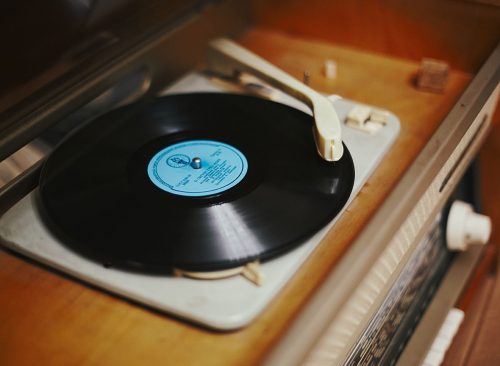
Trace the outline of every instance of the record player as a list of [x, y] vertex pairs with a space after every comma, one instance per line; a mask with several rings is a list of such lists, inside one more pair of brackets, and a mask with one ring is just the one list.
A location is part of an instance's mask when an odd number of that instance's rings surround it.
[[[385, 82], [373, 75], [374, 86], [359, 87], [380, 64], [399, 76], [411, 74], [413, 63], [287, 36], [267, 30], [247, 30], [249, 2], [228, 2], [207, 7], [204, 1], [175, 9], [170, 18], [161, 4], [148, 9], [128, 4], [132, 9], [141, 9], [133, 19], [139, 27], [152, 13], [165, 11], [134, 38], [119, 19], [105, 25], [114, 32], [98, 32], [80, 45], [91, 52], [83, 61], [58, 64], [45, 77], [54, 79], [32, 94], [41, 98], [23, 98], [22, 88], [7, 103], [5, 122], [15, 121], [22, 129], [6, 122], [3, 157], [41, 133], [41, 138], [28, 146], [51, 150], [44, 164], [36, 164], [2, 190], [1, 236], [7, 264], [18, 261], [65, 283], [66, 288], [82, 288], [83, 295], [105, 300], [107, 312], [127, 310], [142, 331], [165, 326], [157, 335], [173, 342], [166, 355], [138, 334], [121, 340], [146, 343], [153, 359], [182, 363], [198, 363], [176, 335], [183, 334], [193, 350], [205, 353], [205, 362], [253, 363], [265, 360], [271, 364], [359, 363], [368, 354], [384, 364], [425, 356], [427, 346], [413, 345], [409, 335], [424, 312], [408, 305], [442, 301], [435, 282], [446, 288], [448, 276], [462, 266], [461, 283], [437, 316], [443, 319], [481, 255], [481, 248], [456, 257], [443, 248], [443, 229], [449, 198], [484, 138], [496, 101], [498, 49], [471, 81], [468, 75], [451, 72], [451, 89], [441, 96], [417, 95], [405, 81], [385, 78], [386, 93], [415, 97], [412, 108], [423, 107], [421, 116], [434, 121], [437, 130], [416, 129], [413, 133], [427, 134], [412, 151], [407, 112], [373, 92]], [[341, 76], [332, 82], [315, 64], [314, 56], [331, 54], [345, 71], [358, 76], [357, 85]], [[303, 72], [305, 83], [292, 79], [264, 58], [300, 77]], [[388, 331], [392, 314], [402, 314], [403, 321]], [[306, 87], [311, 78], [313, 86], [333, 91], [319, 94]], [[194, 46], [179, 53], [178, 43], [188, 41]], [[119, 362], [121, 355], [107, 353], [107, 362]], [[241, 42], [213, 39], [230, 34]], [[334, 119], [322, 119], [325, 110], [334, 112]], [[193, 69], [194, 61], [206, 61], [206, 66]], [[93, 336], [86, 335], [85, 347], [92, 345]], [[128, 353], [135, 358], [139, 348], [130, 347]], [[94, 323], [91, 334], [101, 327]], [[350, 85], [359, 91], [351, 94]]]
[[[301, 133], [310, 151], [306, 154], [300, 144], [289, 144], [281, 145], [274, 134], [271, 144], [279, 148], [273, 149], [269, 148], [264, 151], [266, 163], [282, 166], [268, 169], [280, 169], [279, 174], [287, 174], [287, 181], [279, 176], [271, 197], [256, 195], [261, 186], [270, 186], [271, 172], [256, 182], [247, 178], [234, 188], [243, 188], [243, 193], [236, 192], [236, 198], [216, 197], [216, 202], [205, 202], [213, 197], [213, 193], [200, 195], [201, 201], [192, 199], [186, 203], [188, 210], [186, 214], [182, 214], [183, 200], [174, 201], [172, 211], [161, 212], [156, 210], [156, 201], [170, 208], [168, 198], [158, 196], [144, 207], [134, 207], [133, 211], [141, 214], [128, 224], [125, 219], [113, 203], [112, 211], [101, 216], [92, 209], [91, 217], [79, 216], [83, 208], [70, 213], [75, 206], [81, 204], [71, 200], [71, 208], [55, 210], [54, 224], [56, 228], [50, 229], [51, 218], [44, 220], [44, 212], [52, 203], [52, 193], [47, 196], [48, 201], [40, 203], [40, 190], [26, 197], [3, 217], [6, 221], [2, 224], [2, 237], [7, 245], [45, 263], [111, 291], [158, 309], [163, 310], [216, 329], [235, 329], [246, 325], [256, 317], [280, 290], [323, 237], [336, 218], [347, 206], [347, 200], [354, 197], [397, 136], [399, 129], [399, 120], [387, 111], [387, 119], [375, 135], [343, 124], [342, 136], [347, 148], [341, 161], [322, 165], [334, 173], [321, 173], [321, 178], [314, 177], [319, 174], [313, 170], [300, 171], [306, 166], [323, 160], [315, 150], [310, 124], [305, 123]], [[283, 107], [274, 103], [269, 104], [243, 96], [222, 94], [217, 79], [213, 80], [202, 73], [191, 73], [179, 80], [162, 92], [163, 97], [147, 107], [147, 111], [158, 108], [162, 114], [161, 128], [166, 128], [163, 119], [176, 120], [167, 114], [172, 102], [175, 110], [184, 109], [181, 105], [187, 98], [189, 107], [197, 110], [195, 120], [202, 118], [204, 124], [210, 123], [206, 116], [210, 113], [217, 116], [217, 122], [224, 118], [221, 111], [212, 110], [221, 97], [225, 108], [233, 114], [229, 119], [233, 123], [233, 118], [242, 118], [251, 111], [244, 111], [249, 100], [252, 108], [265, 108], [267, 115], [272, 115], [271, 120], [260, 115], [258, 120], [251, 120], [251, 124], [259, 122], [259, 130], [265, 135], [265, 128], [273, 129], [268, 124], [279, 125], [278, 131], [291, 130], [293, 125], [286, 108], [284, 118], [281, 111]], [[125, 238], [100, 240], [96, 238], [91, 240], [98, 247], [103, 247], [112, 242], [118, 244], [120, 253], [125, 246], [130, 245], [135, 248], [139, 239], [154, 243], [154, 238], [144, 239], [144, 231], [154, 231], [155, 227], [168, 235], [160, 240], [164, 243], [175, 239], [169, 239], [175, 227], [183, 226], [183, 230], [201, 232], [194, 240], [188, 237], [176, 243], [174, 247], [195, 246], [190, 252], [178, 254], [174, 251], [166, 255], [167, 259], [163, 263], [150, 265], [161, 253], [156, 253], [152, 258], [134, 254], [128, 259], [124, 259], [126, 269], [114, 268], [113, 260], [118, 257], [111, 253], [108, 257], [99, 255], [94, 261], [87, 259], [89, 250], [81, 252], [75, 247], [65, 247], [57, 234], [62, 217], [72, 217], [68, 224], [78, 223], [67, 232], [83, 230], [75, 236], [84, 236], [87, 231], [98, 232], [97, 221], [109, 226], [116, 226], [133, 240], [128, 244]], [[182, 174], [198, 174], [199, 170], [192, 167], [191, 158], [196, 155], [201, 157], [201, 164], [208, 162], [213, 151], [193, 153], [192, 146], [206, 148], [207, 143], [215, 144], [214, 151], [222, 149], [221, 157], [230, 164], [234, 147], [218, 141], [180, 137], [175, 143], [164, 141], [172, 135], [161, 133], [159, 148], [155, 143], [154, 152], [138, 164], [137, 172], [146, 172], [154, 162], [168, 167], [167, 173], [161, 173], [164, 180], [173, 179], [183, 181], [186, 177], [173, 178], [182, 169], [178, 165], [186, 165]], [[312, 211], [300, 201], [300, 194], [307, 194], [306, 190], [296, 187], [286, 194], [279, 194], [279, 187], [298, 179], [287, 171], [285, 160], [291, 161], [293, 169], [306, 178], [308, 188], [324, 184], [329, 194], [320, 195]], [[198, 194], [198, 189], [186, 184], [161, 185], [159, 177], [140, 182], [137, 189], [142, 194], [160, 193], [156, 184], [170, 191], [179, 186], [183, 189], [182, 196]], [[284, 239], [280, 232], [272, 232], [270, 240], [265, 237], [269, 226], [280, 231], [281, 222], [274, 222], [272, 217], [259, 220], [270, 209], [275, 216], [287, 210], [299, 210], [298, 218], [291, 222], [285, 221], [286, 226], [294, 224], [297, 230], [288, 228], [284, 231], [287, 235]], [[216, 277], [231, 273], [250, 270], [248, 266], [257, 261], [264, 261], [250, 278], [261, 286], [256, 286], [239, 276], [231, 276], [210, 281], [172, 277], [173, 272], [191, 277]], [[346, 121], [349, 113], [357, 107], [356, 103], [334, 96], [331, 101], [340, 120]], [[92, 167], [77, 166], [76, 159], [72, 164], [77, 172], [87, 172], [72, 179], [83, 180], [94, 171], [95, 162], [114, 151], [110, 150], [88, 158]], [[90, 179], [92, 188], [84, 188], [74, 183], [76, 190], [71, 195], [76, 197], [84, 191], [85, 201], [90, 203], [92, 194], [103, 189], [93, 186], [100, 178], [95, 176]], [[274, 99], [307, 111], [307, 107], [284, 93], [274, 90]], [[248, 176], [259, 173], [263, 164], [251, 155], [256, 153], [250, 149], [248, 156]], [[153, 211], [155, 216], [159, 216], [164, 223], [156, 222], [149, 226], [155, 219], [149, 216], [146, 223], [140, 223], [140, 217], [148, 216], [147, 210]], [[243, 125], [239, 125], [237, 132], [256, 140], [254, 126], [246, 132]], [[81, 142], [68, 138], [66, 147], [72, 150], [74, 146], [89, 146], [87, 141]], [[115, 132], [109, 136], [114, 141], [121, 139], [128, 142], [134, 134], [127, 134], [121, 137]], [[132, 232], [127, 232], [126, 226], [140, 227], [140, 238], [136, 238]], [[309, 157], [313, 152], [314, 158], [310, 161], [286, 149], [294, 149]], [[257, 203], [253, 200], [274, 200], [273, 208]], [[142, 156], [145, 142], [141, 141], [132, 155], [138, 153]], [[147, 145], [159, 139], [155, 132], [145, 140]], [[195, 134], [198, 127], [187, 129], [181, 125], [182, 133]], [[133, 206], [133, 197], [123, 196], [119, 199]], [[123, 113], [118, 109], [117, 120], [123, 120], [130, 111]], [[180, 156], [192, 156], [180, 162], [167, 164]], [[148, 116], [140, 114], [139, 120], [143, 129]], [[72, 154], [63, 150], [65, 146], [61, 144], [61, 155], [66, 159]], [[48, 171], [46, 188], [50, 192], [52, 181]], [[210, 166], [201, 174], [208, 175], [216, 168]], [[82, 223], [94, 220], [93, 230]], [[105, 122], [93, 125], [99, 128], [90, 135], [98, 133]], [[265, 146], [265, 139], [263, 135], [258, 141], [260, 147]], [[140, 253], [148, 252], [153, 248], [140, 247]], [[66, 195], [65, 188], [60, 187], [54, 190]], [[222, 192], [232, 193], [234, 189], [224, 187]], [[203, 253], [214, 246], [215, 254]], [[350, 170], [351, 155], [354, 163], [354, 173]], [[253, 205], [241, 201], [248, 196]], [[206, 221], [217, 228], [205, 228]], [[100, 203], [100, 212], [105, 212], [104, 203]], [[283, 250], [277, 246], [283, 242], [287, 248]], [[100, 195], [95, 199], [100, 202], [106, 198]], [[326, 212], [319, 216], [321, 204]], [[222, 178], [232, 182], [232, 175]], [[312, 224], [314, 236], [308, 235]], [[310, 223], [306, 221], [308, 216], [315, 219]], [[218, 185], [207, 185], [219, 191]], [[326, 216], [327, 226], [320, 225], [326, 220], [321, 216]], [[250, 215], [254, 227], [246, 219]], [[105, 171], [114, 170], [108, 164]], [[107, 149], [111, 142], [107, 142], [103, 145]], [[187, 118], [187, 113], [182, 113], [182, 119]], [[173, 260], [169, 258], [177, 255], [179, 259]], [[142, 175], [133, 173], [135, 179]], [[258, 249], [251, 252], [256, 244]], [[193, 215], [198, 217], [193, 223]], [[40, 238], [35, 243], [33, 237]], [[16, 226], [22, 230], [13, 230]], [[208, 133], [215, 133], [213, 128]], [[253, 167], [257, 172], [250, 172]], [[316, 199], [312, 196], [307, 201]], [[81, 136], [80, 132], [73, 136]], [[259, 227], [264, 227], [260, 233]], [[164, 156], [163, 160], [157, 156]], [[53, 165], [59, 167], [61, 163]]]

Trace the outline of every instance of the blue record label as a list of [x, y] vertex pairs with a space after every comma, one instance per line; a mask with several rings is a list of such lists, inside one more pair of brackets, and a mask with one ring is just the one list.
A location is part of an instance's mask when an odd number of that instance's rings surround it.
[[221, 193], [233, 187], [242, 181], [248, 170], [248, 162], [242, 152], [230, 145], [221, 142], [209, 140], [190, 140], [174, 144], [157, 152], [150, 161], [147, 168], [148, 175], [153, 184], [165, 191], [177, 195], [193, 197], [201, 197]]

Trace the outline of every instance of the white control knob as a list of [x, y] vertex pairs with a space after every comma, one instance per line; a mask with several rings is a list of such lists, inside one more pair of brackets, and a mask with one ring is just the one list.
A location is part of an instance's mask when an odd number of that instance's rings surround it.
[[471, 205], [461, 201], [455, 201], [451, 207], [448, 218], [446, 232], [446, 237], [448, 249], [454, 251], [465, 251], [470, 244], [485, 244], [488, 242], [491, 232], [491, 221], [489, 217], [474, 212]]

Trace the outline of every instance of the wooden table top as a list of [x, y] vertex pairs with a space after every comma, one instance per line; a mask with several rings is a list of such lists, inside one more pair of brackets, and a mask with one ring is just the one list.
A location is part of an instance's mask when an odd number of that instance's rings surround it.
[[[356, 235], [367, 222], [452, 107], [471, 79], [471, 75], [452, 69], [446, 91], [442, 94], [419, 91], [414, 87], [413, 80], [419, 65], [415, 62], [333, 45], [289, 37], [285, 35], [260, 29], [252, 29], [240, 39], [242, 44], [300, 79], [305, 71], [309, 72], [312, 87], [322, 92], [339, 94], [347, 98], [389, 109], [400, 118], [402, 126], [400, 135], [394, 146], [342, 217], [278, 297], [254, 323], [240, 330], [229, 332], [215, 332], [195, 326], [108, 294], [0, 248], [0, 365], [71, 365], [75, 364], [108, 365], [122, 364], [231, 365], [255, 364], [259, 362], [279, 339], [310, 296], [314, 292]], [[323, 63], [328, 59], [336, 60], [338, 67], [338, 78], [328, 81], [322, 74]]]

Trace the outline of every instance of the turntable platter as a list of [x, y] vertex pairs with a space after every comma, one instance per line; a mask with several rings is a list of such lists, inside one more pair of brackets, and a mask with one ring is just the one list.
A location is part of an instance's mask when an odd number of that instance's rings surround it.
[[43, 169], [39, 189], [40, 202], [48, 224], [67, 246], [95, 260], [119, 267], [133, 268], [142, 271], [166, 271], [173, 267], [204, 271], [234, 267], [259, 259], [264, 260], [291, 249], [333, 219], [349, 198], [354, 182], [353, 162], [347, 148], [342, 159], [334, 163], [324, 161], [318, 156], [312, 135], [312, 117], [291, 107], [250, 96], [210, 93], [172, 95], [126, 106], [110, 112], [84, 126], [61, 143], [49, 157]]

